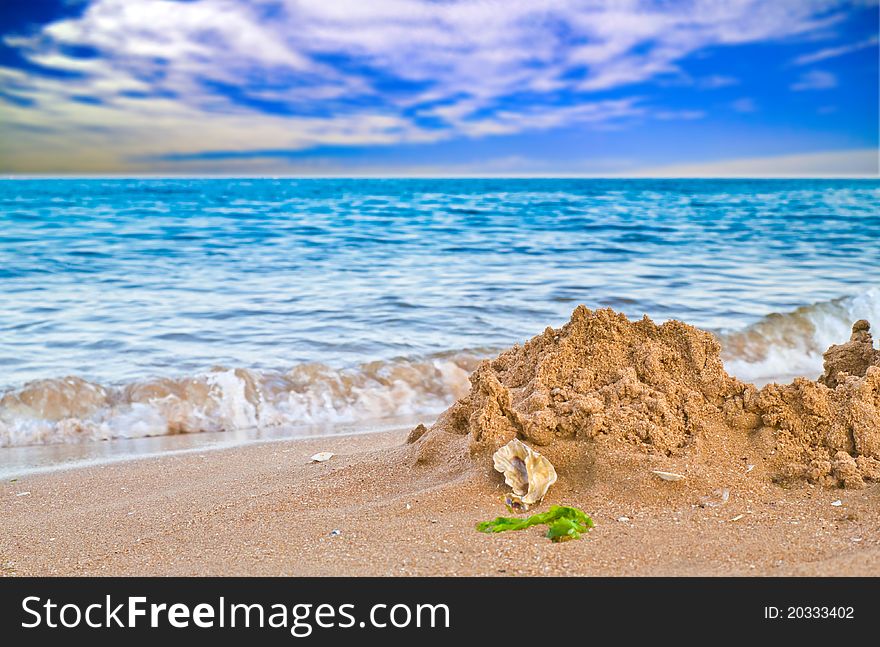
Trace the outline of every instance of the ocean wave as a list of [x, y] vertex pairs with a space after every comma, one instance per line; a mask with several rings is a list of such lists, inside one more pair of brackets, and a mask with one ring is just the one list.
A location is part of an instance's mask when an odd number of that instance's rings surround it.
[[719, 335], [723, 348], [722, 357], [728, 372], [743, 380], [758, 383], [783, 380], [797, 376], [816, 378], [823, 372], [823, 353], [829, 346], [847, 341], [850, 336], [852, 324], [859, 319], [865, 319], [876, 325], [880, 325], [880, 288], [870, 288], [859, 294], [804, 306], [790, 312], [771, 314], [742, 330], [723, 333]]
[[[39, 380], [0, 394], [0, 446], [17, 446], [217, 431], [264, 429], [291, 426], [357, 423], [421, 416], [429, 419], [469, 391], [469, 375], [483, 359], [496, 354], [495, 348], [437, 354], [426, 358], [370, 362], [353, 369], [339, 370], [315, 363], [298, 365], [286, 372], [259, 371], [240, 368], [219, 368], [183, 378], [163, 378], [106, 387], [77, 377]], [[799, 375], [815, 378], [822, 372], [822, 355], [828, 346], [848, 340], [852, 323], [860, 318], [880, 323], [880, 288], [871, 288], [860, 294], [805, 306], [787, 313], [769, 315], [745, 329], [719, 333], [726, 370], [738, 378], [760, 384], [773, 380], [784, 381]]]
[[18, 446], [202, 432], [268, 428], [286, 425], [334, 424], [438, 413], [469, 390], [468, 376], [484, 355], [475, 351], [437, 355], [416, 361], [401, 360], [369, 363], [351, 370], [335, 370], [320, 364], [302, 364], [285, 373], [221, 368], [179, 379], [165, 378], [108, 387], [74, 377], [34, 381], [0, 395], [0, 446]]

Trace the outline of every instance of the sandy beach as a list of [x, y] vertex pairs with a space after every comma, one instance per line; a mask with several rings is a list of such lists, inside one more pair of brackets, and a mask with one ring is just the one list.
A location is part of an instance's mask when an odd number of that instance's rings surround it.
[[[727, 375], [715, 337], [681, 322], [631, 321], [614, 311], [577, 308], [566, 326], [547, 331], [483, 364], [471, 375], [471, 389], [431, 426], [393, 432], [267, 442], [222, 449], [178, 453], [32, 475], [4, 483], [0, 513], [0, 564], [5, 575], [880, 575], [880, 531], [876, 409], [880, 368], [867, 321], [854, 324], [851, 340], [825, 352], [825, 373], [820, 378], [758, 388]], [[533, 511], [555, 504], [577, 506], [592, 515], [597, 527], [580, 540], [552, 544], [538, 527], [492, 535], [476, 532], [476, 524], [504, 514], [508, 488], [492, 457], [501, 445], [529, 442], [553, 465], [559, 477]], [[529, 487], [540, 474], [526, 459]], [[318, 451], [335, 454], [325, 462], [310, 461]], [[677, 480], [660, 479], [656, 471], [678, 474]]]
[[[880, 488], [833, 490], [807, 485], [791, 489], [765, 483], [752, 472], [714, 484], [708, 474], [686, 484], [661, 482], [649, 474], [649, 457], [611, 470], [599, 470], [579, 481], [565, 468], [546, 502], [578, 505], [592, 514], [597, 526], [584, 540], [555, 544], [545, 539], [540, 528], [488, 536], [474, 531], [475, 523], [506, 513], [502, 501], [506, 487], [497, 473], [462, 463], [442, 469], [416, 464], [404, 432], [301, 441], [282, 441], [195, 454], [153, 458], [41, 475], [3, 484], [0, 559], [3, 575], [472, 575], [880, 575]], [[724, 505], [710, 506], [715, 488], [729, 487], [730, 497]], [[325, 464], [308, 463], [313, 452], [327, 450], [338, 454]]]

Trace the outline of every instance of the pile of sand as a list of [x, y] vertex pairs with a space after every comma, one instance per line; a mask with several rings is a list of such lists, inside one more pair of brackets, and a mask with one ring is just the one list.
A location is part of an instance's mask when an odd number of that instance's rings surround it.
[[746, 445], [763, 459], [768, 477], [779, 483], [805, 479], [825, 485], [864, 486], [866, 480], [880, 480], [880, 352], [873, 349], [868, 322], [856, 322], [851, 342], [833, 347], [825, 354], [826, 373], [816, 382], [801, 378], [788, 385], [771, 384], [760, 390], [727, 374], [720, 358], [720, 345], [712, 334], [674, 320], [658, 326], [647, 318], [633, 322], [609, 309], [592, 311], [580, 305], [564, 327], [551, 329], [483, 364], [471, 375], [471, 391], [446, 411], [429, 430], [420, 425], [409, 436], [427, 454], [437, 443], [466, 437], [471, 455], [481, 457], [516, 437], [540, 448], [547, 455], [582, 457], [585, 462], [602, 461], [606, 448], [667, 457], [689, 457], [709, 464], [729, 461]]
[[758, 405], [763, 425], [773, 430], [775, 442], [774, 449], [778, 466], [776, 479], [782, 481], [804, 478], [827, 485], [843, 485], [847, 487], [863, 487], [865, 480], [880, 481], [880, 351], [874, 350], [868, 322], [863, 320], [855, 323], [850, 342], [830, 347], [824, 355], [824, 373], [816, 382], [799, 377], [790, 385], [768, 385], [759, 392]]

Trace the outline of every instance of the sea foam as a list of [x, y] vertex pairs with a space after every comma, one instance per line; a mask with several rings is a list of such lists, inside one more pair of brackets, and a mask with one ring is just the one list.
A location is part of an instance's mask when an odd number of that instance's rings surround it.
[[759, 383], [786, 380], [798, 376], [817, 378], [823, 371], [822, 353], [830, 346], [848, 340], [852, 324], [859, 319], [865, 319], [880, 327], [880, 288], [869, 288], [862, 293], [804, 306], [790, 312], [769, 315], [742, 330], [719, 334], [724, 349], [722, 354], [727, 372], [743, 380]]
[[187, 377], [154, 379], [107, 387], [75, 377], [34, 381], [0, 395], [0, 447], [167, 435], [171, 434], [259, 429], [295, 425], [337, 424], [418, 415], [432, 416], [447, 406], [468, 389], [468, 376], [479, 360], [471, 353], [463, 352], [413, 361], [401, 360], [369, 363], [351, 370], [335, 370], [319, 364], [298, 365], [285, 373], [240, 369], [218, 368]]
[[[419, 417], [429, 420], [468, 391], [470, 374], [491, 352], [483, 350], [443, 353], [421, 358], [370, 362], [351, 369], [336, 369], [317, 363], [300, 364], [285, 372], [237, 368], [218, 368], [178, 378], [157, 378], [106, 386], [74, 376], [30, 382], [0, 395], [0, 446], [18, 446], [190, 433], [266, 429], [288, 426], [375, 422], [398, 417]], [[880, 323], [880, 288], [871, 288], [859, 294], [804, 306], [787, 313], [771, 314], [743, 330], [718, 333], [723, 349], [722, 356], [727, 372], [742, 380], [759, 383], [787, 381], [798, 374], [815, 379], [822, 371], [822, 352], [831, 345], [847, 341], [852, 323], [860, 318]]]

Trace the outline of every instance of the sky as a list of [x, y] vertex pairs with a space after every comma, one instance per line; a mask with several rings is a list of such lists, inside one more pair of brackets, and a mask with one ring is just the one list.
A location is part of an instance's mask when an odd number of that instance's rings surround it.
[[445, 176], [878, 176], [878, 1], [872, 0], [72, 0], [4, 0], [0, 8], [0, 174], [440, 175]]

